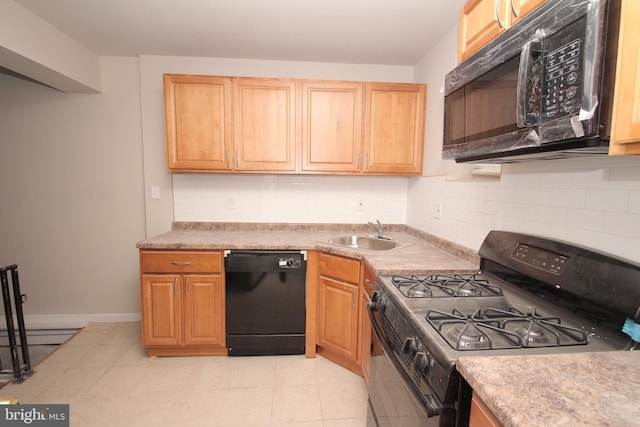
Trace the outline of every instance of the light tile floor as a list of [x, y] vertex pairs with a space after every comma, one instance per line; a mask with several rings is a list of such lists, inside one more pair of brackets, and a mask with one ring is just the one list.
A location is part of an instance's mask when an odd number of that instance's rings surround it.
[[140, 323], [91, 323], [35, 367], [35, 373], [21, 384], [12, 383], [0, 389], [0, 398], [16, 397], [22, 403], [46, 404], [65, 403], [70, 404], [70, 425], [79, 427], [150, 426], [209, 426], [216, 427], [231, 426], [362, 427], [366, 425], [367, 391], [362, 378], [319, 356], [313, 359], [297, 356], [228, 357], [218, 356], [148, 358], [141, 347]]

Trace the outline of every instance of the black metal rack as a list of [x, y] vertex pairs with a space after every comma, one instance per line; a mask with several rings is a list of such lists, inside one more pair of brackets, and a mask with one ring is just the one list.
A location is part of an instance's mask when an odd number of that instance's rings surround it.
[[[4, 370], [0, 360], [0, 374], [13, 373], [14, 381], [19, 383], [23, 382], [25, 378], [32, 374], [24, 320], [22, 306], [26, 298], [26, 295], [21, 294], [18, 276], [18, 266], [15, 264], [0, 268], [0, 277], [2, 290], [7, 332], [12, 362], [12, 370]], [[12, 295], [15, 308], [16, 319], [18, 324], [19, 344], [16, 335], [12, 305]], [[20, 361], [18, 351], [18, 346], [20, 347], [22, 358], [22, 364]], [[9, 287], [9, 276], [11, 276], [12, 288]]]

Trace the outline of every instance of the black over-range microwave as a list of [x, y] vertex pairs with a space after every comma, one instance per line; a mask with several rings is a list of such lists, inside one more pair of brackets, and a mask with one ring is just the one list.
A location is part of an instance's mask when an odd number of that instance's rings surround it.
[[607, 153], [609, 142], [621, 0], [549, 0], [540, 7], [507, 30], [445, 76], [445, 97], [443, 159], [454, 159], [458, 162], [495, 163], [515, 162], [541, 158], [550, 159], [579, 155]]

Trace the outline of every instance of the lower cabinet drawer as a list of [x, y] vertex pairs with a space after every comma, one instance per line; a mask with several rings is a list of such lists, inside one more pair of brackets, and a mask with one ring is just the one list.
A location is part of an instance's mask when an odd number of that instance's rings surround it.
[[222, 270], [222, 255], [221, 251], [172, 251], [140, 250], [140, 265], [141, 273], [220, 273]]
[[319, 269], [322, 275], [358, 285], [360, 281], [360, 261], [358, 260], [322, 253], [319, 258], [319, 262], [320, 264]]

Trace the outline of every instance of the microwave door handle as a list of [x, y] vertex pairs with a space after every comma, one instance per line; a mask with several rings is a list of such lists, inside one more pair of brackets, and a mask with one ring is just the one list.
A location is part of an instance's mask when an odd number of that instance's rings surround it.
[[517, 84], [516, 117], [516, 123], [519, 128], [530, 127], [538, 124], [539, 111], [530, 111], [529, 106], [529, 97], [532, 92], [540, 96], [542, 89], [541, 87], [542, 83], [541, 75], [537, 70], [542, 67], [539, 61], [541, 42], [534, 40], [525, 44], [521, 50]]

